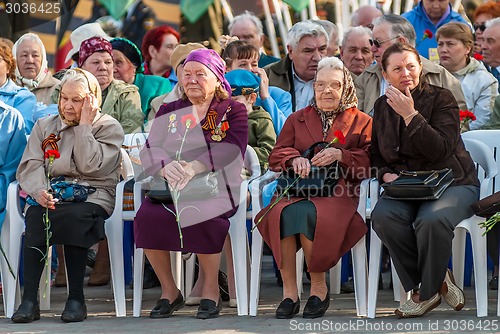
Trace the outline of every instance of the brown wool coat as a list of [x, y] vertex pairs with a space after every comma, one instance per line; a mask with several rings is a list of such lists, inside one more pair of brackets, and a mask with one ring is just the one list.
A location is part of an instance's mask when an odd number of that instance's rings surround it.
[[[372, 118], [353, 107], [336, 116], [326, 140], [331, 142], [335, 131], [341, 130], [346, 138], [346, 144], [334, 143], [333, 147], [341, 149], [343, 154], [341, 165], [345, 179], [340, 179], [337, 185], [336, 196], [332, 197], [317, 197], [311, 199], [317, 210], [317, 221], [312, 250], [312, 262], [307, 264], [310, 272], [324, 272], [334, 266], [342, 256], [348, 251], [363, 237], [367, 230], [362, 218], [357, 212], [359, 196], [359, 183], [367, 177], [370, 164], [369, 152]], [[307, 107], [292, 114], [287, 120], [269, 157], [269, 167], [276, 172], [291, 165], [291, 159], [298, 157], [315, 142], [323, 141], [321, 120], [319, 114], [311, 107]], [[258, 226], [260, 232], [272, 250], [279, 268], [281, 265], [280, 232], [280, 221], [281, 211], [288, 205], [301, 200], [301, 198], [289, 200], [285, 197], [267, 214]], [[267, 206], [257, 215], [256, 222], [267, 209]], [[352, 192], [357, 195], [351, 196]]]
[[454, 181], [453, 185], [479, 185], [473, 161], [466, 150], [460, 135], [459, 122], [459, 110], [456, 100], [449, 90], [422, 82], [411, 92], [414, 102], [414, 109], [419, 112], [406, 127], [401, 117], [388, 105], [386, 95], [381, 96], [375, 103], [373, 125], [373, 138], [371, 146], [371, 154], [372, 164], [378, 171], [377, 177], [381, 180], [383, 175], [388, 172], [397, 174], [402, 170], [409, 170], [413, 171], [449, 168], [453, 170]]

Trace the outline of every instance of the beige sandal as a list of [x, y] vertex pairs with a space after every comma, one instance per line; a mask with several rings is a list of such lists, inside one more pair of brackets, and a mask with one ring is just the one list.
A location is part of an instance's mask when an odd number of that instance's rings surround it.
[[400, 318], [407, 318], [420, 317], [424, 315], [438, 306], [441, 302], [441, 297], [439, 292], [432, 297], [428, 300], [417, 303], [410, 299], [404, 304], [393, 312]]
[[465, 303], [465, 296], [463, 290], [458, 287], [455, 282], [452, 272], [448, 269], [447, 269], [444, 282], [441, 289], [440, 293], [444, 298], [447, 304], [452, 307], [456, 311], [460, 311], [464, 307]]

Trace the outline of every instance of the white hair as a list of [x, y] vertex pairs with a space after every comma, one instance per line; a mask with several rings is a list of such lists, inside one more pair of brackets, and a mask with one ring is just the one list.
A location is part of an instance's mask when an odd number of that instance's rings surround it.
[[485, 23], [486, 28], [489, 28], [495, 26], [500, 26], [500, 17], [496, 17], [498, 18], [494, 18], [489, 20]]
[[80, 84], [84, 91], [91, 93], [96, 97], [99, 105], [100, 106], [102, 102], [102, 98], [101, 89], [98, 81], [95, 76], [91, 73], [85, 70], [78, 68], [74, 68], [72, 69], [68, 69], [61, 80], [60, 86], [61, 88], [60, 92], [62, 91], [62, 87], [69, 82], [74, 82]]
[[326, 68], [337, 69], [343, 71], [343, 70], [345, 66], [341, 60], [339, 58], [335, 57], [324, 57], [319, 61], [316, 73], [316, 75], [322, 70]]
[[348, 39], [351, 34], [360, 35], [368, 35], [370, 39], [372, 36], [372, 32], [369, 28], [362, 26], [356, 26], [350, 28], [345, 32], [342, 43], [342, 46], [345, 47], [345, 43], [346, 45]]
[[248, 20], [252, 22], [255, 26], [257, 30], [258, 35], [261, 36], [263, 35], [263, 27], [262, 23], [258, 17], [254, 14], [251, 12], [247, 10], [246, 9], [243, 13], [238, 15], [234, 17], [233, 21], [229, 24], [228, 29], [230, 31], [231, 31], [234, 25], [238, 22]]
[[314, 37], [325, 36], [327, 45], [329, 41], [329, 37], [326, 31], [321, 24], [316, 21], [312, 20], [305, 20], [307, 21], [302, 21], [295, 24], [291, 28], [288, 33], [288, 40], [289, 38], [288, 44], [291, 49], [295, 50], [298, 44], [303, 37], [308, 36], [312, 36]]

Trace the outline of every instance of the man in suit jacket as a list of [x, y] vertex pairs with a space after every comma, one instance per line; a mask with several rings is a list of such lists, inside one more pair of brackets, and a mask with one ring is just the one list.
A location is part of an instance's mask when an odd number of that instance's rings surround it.
[[328, 43], [328, 36], [324, 28], [316, 22], [311, 20], [295, 23], [288, 33], [288, 37], [289, 41], [287, 46], [288, 54], [284, 59], [276, 63], [269, 65], [264, 68], [268, 76], [270, 86], [276, 86], [291, 93], [292, 97], [292, 110], [295, 111], [302, 109], [309, 105], [314, 95], [313, 84], [319, 60], [326, 55]]
[[[393, 14], [389, 14], [380, 17], [374, 20], [373, 37], [370, 42], [375, 59], [377, 63], [368, 67], [355, 81], [356, 91], [358, 99], [358, 109], [370, 114], [372, 114], [375, 101], [384, 94], [388, 84], [382, 76], [381, 64], [384, 51], [391, 45], [397, 42], [405, 43], [415, 46], [416, 35], [414, 28], [406, 19], [401, 16]], [[461, 110], [466, 110], [467, 108], [464, 95], [459, 81], [443, 67], [435, 64], [421, 56], [423, 68], [422, 74], [430, 84], [446, 88], [452, 92], [458, 103]]]

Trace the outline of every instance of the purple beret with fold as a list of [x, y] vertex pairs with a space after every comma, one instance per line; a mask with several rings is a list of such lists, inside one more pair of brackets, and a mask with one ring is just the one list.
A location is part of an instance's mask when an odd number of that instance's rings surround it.
[[185, 64], [190, 61], [195, 61], [200, 63], [204, 65], [211, 70], [222, 84], [225, 90], [231, 95], [231, 87], [227, 80], [226, 80], [224, 76], [226, 67], [224, 60], [220, 57], [218, 53], [213, 50], [209, 49], [198, 49], [190, 52], [186, 59], [183, 64]]

